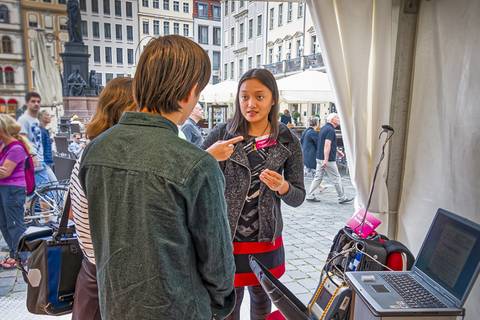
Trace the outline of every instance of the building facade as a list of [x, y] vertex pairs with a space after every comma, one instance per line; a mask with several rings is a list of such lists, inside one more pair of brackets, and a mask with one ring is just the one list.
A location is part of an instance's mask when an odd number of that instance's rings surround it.
[[320, 52], [314, 25], [307, 5], [303, 2], [269, 2], [267, 9], [267, 28], [265, 68], [269, 69], [278, 79], [307, 69], [312, 69], [319, 70], [324, 68], [322, 57]]
[[3, 0], [0, 5], [0, 113], [6, 113], [14, 115], [17, 107], [24, 104], [24, 98], [27, 88], [25, 73], [25, 62], [23, 46], [23, 36], [20, 11], [20, 4], [18, 0]]
[[193, 27], [194, 41], [195, 41], [202, 46], [209, 56], [211, 62], [212, 72], [210, 80], [210, 83], [215, 84], [221, 81], [221, 75], [220, 71], [221, 67], [221, 39], [222, 35], [221, 26], [221, 4], [220, 0], [194, 0], [193, 5]]
[[175, 34], [184, 36], [193, 39], [193, 0], [138, 0], [138, 19], [139, 41], [139, 47], [137, 59], [150, 39], [160, 36]]
[[33, 53], [34, 40], [38, 33], [42, 33], [45, 38], [46, 47], [47, 51], [54, 60], [60, 74], [63, 73], [61, 53], [64, 51], [64, 45], [68, 40], [68, 33], [66, 4], [67, 0], [44, 0], [42, 1], [20, 0], [21, 10], [21, 17], [23, 33], [24, 52], [25, 60], [27, 84], [28, 90], [36, 90], [35, 85], [35, 77], [41, 76], [35, 68], [33, 63], [36, 58]]
[[135, 70], [137, 45], [139, 41], [138, 34], [138, 2], [135, 0], [130, 1], [120, 0], [80, 0], [80, 7], [82, 19], [82, 32], [84, 44], [88, 46], [89, 58], [89, 71], [95, 71], [98, 84], [103, 86], [112, 79], [118, 77], [132, 77]]
[[222, 1], [222, 13], [223, 17], [222, 24], [223, 29], [222, 46], [223, 51], [221, 72], [222, 74], [222, 80], [238, 80], [244, 72], [252, 68], [261, 67], [264, 63], [265, 55], [266, 31], [265, 27], [267, 2], [254, 2], [242, 0], [237, 1], [229, 0]]

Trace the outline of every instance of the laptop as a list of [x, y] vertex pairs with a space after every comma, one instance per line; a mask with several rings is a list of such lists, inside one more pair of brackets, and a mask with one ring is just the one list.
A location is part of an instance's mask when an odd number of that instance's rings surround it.
[[476, 280], [480, 270], [480, 225], [443, 209], [438, 209], [435, 217], [421, 248], [414, 265], [411, 271], [403, 272], [376, 271], [354, 272], [347, 272], [347, 280], [357, 294], [359, 294], [375, 316], [402, 316], [463, 315], [463, 306], [473, 285]]

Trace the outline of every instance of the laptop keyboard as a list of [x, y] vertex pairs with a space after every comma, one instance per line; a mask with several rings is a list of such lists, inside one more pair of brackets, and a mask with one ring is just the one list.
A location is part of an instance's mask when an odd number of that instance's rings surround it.
[[422, 286], [412, 277], [408, 274], [403, 274], [387, 273], [385, 274], [381, 274], [381, 276], [389, 285], [393, 287], [396, 292], [403, 298], [405, 303], [411, 308], [446, 308], [447, 306], [439, 300], [427, 290]]

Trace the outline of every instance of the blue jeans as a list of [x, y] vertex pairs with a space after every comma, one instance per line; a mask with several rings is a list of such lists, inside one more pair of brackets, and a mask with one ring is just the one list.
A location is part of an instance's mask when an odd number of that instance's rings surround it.
[[54, 182], [58, 180], [50, 167], [44, 163], [42, 163], [42, 167], [39, 171], [35, 171], [35, 182], [36, 186], [37, 186], [51, 182]]
[[26, 195], [25, 194], [25, 188], [16, 186], [0, 186], [0, 230], [10, 250], [10, 257], [13, 258], [17, 248], [18, 242], [21, 236], [26, 229], [24, 223], [24, 207]]

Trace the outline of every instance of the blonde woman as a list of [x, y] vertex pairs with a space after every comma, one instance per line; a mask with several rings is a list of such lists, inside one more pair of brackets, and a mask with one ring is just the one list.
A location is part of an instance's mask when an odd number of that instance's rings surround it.
[[0, 114], [0, 200], [0, 229], [10, 251], [9, 256], [5, 257], [0, 264], [2, 268], [7, 269], [15, 268], [15, 263], [14, 256], [19, 238], [25, 230], [24, 221], [24, 206], [26, 194], [25, 190], [26, 186], [25, 175], [25, 162], [29, 152], [28, 143], [23, 136], [19, 134], [21, 129], [20, 125], [9, 115]]

